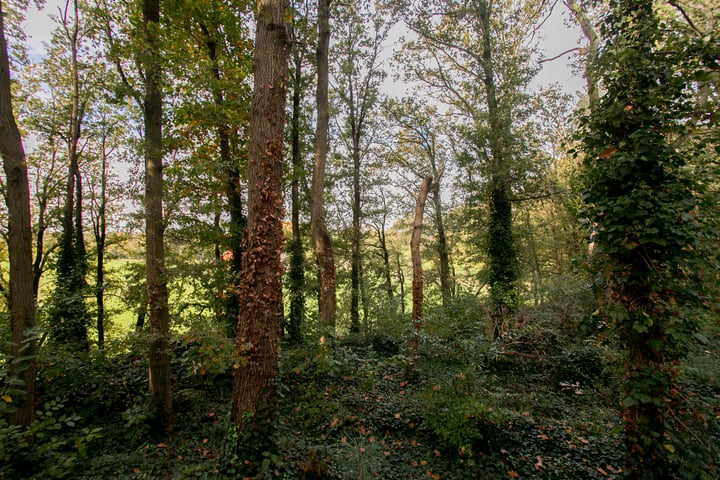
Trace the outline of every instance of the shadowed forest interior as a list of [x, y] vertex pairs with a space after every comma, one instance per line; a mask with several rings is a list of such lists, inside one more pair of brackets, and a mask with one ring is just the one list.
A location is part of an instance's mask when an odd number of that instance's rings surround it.
[[51, 0], [0, 2], [0, 153], [3, 159], [0, 261], [0, 479], [513, 479], [714, 479], [720, 476], [720, 325], [718, 321], [720, 202], [720, 7], [713, 0], [380, 0]]

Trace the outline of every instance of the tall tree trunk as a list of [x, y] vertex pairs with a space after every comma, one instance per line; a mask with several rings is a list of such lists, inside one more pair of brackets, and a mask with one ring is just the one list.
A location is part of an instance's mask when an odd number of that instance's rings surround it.
[[36, 300], [38, 296], [39, 286], [40, 279], [44, 270], [45, 261], [47, 257], [44, 247], [44, 236], [48, 226], [46, 218], [48, 208], [49, 192], [50, 189], [49, 182], [55, 167], [57, 158], [57, 150], [53, 141], [52, 145], [51, 164], [50, 171], [43, 180], [39, 180], [42, 186], [37, 185], [37, 190], [41, 192], [38, 196], [38, 208], [37, 233], [35, 239], [35, 255], [33, 263], [33, 293]]
[[162, 104], [162, 94], [160, 86], [161, 72], [159, 56], [158, 33], [160, 17], [160, 0], [143, 0], [143, 20], [146, 48], [143, 58], [143, 65], [145, 72], [144, 122], [145, 134], [145, 205], [146, 237], [146, 280], [148, 295], [150, 335], [149, 354], [149, 382], [158, 427], [171, 429], [172, 409], [171, 372], [169, 344], [169, 319], [167, 281], [165, 277], [164, 246], [163, 199]]
[[291, 210], [292, 238], [290, 253], [289, 282], [290, 310], [288, 328], [288, 334], [290, 342], [296, 345], [301, 344], [303, 340], [302, 333], [302, 327], [305, 309], [304, 288], [305, 290], [304, 252], [300, 227], [300, 178], [302, 170], [302, 161], [300, 139], [300, 130], [302, 83], [302, 56], [296, 43], [293, 53], [294, 66], [293, 75], [293, 90], [291, 131], [292, 145]]
[[[216, 128], [216, 132], [218, 139], [221, 164], [225, 182], [225, 190], [230, 218], [229, 230], [230, 238], [230, 250], [232, 257], [229, 264], [228, 281], [228, 286], [225, 297], [225, 310], [224, 314], [228, 336], [235, 337], [236, 333], [237, 319], [239, 312], [239, 297], [237, 291], [237, 287], [242, 266], [242, 238], [246, 224], [246, 219], [242, 210], [242, 196], [240, 170], [237, 164], [237, 160], [232, 157], [230, 147], [230, 127], [224, 122], [219, 122]], [[214, 104], [218, 109], [222, 109], [225, 103], [223, 91], [220, 84], [222, 78], [217, 51], [217, 44], [207, 26], [200, 24], [201, 29], [205, 37], [205, 41], [211, 63], [211, 74], [216, 84], [212, 87]]]
[[480, 0], [478, 12], [482, 27], [483, 49], [482, 65], [484, 82], [487, 96], [491, 158], [490, 199], [490, 215], [488, 231], [488, 252], [490, 268], [489, 280], [492, 305], [491, 318], [493, 338], [499, 336], [508, 317], [515, 312], [517, 305], [516, 284], [517, 280], [516, 253], [513, 236], [512, 215], [512, 206], [509, 194], [510, 186], [507, 139], [510, 135], [510, 124], [498, 107], [493, 56], [489, 7], [486, 0]]
[[67, 135], [67, 161], [68, 169], [60, 246], [58, 257], [55, 302], [50, 325], [53, 339], [58, 343], [79, 350], [87, 350], [89, 346], [87, 335], [87, 324], [89, 320], [84, 298], [86, 287], [87, 260], [83, 234], [82, 209], [82, 182], [78, 162], [79, 153], [78, 148], [83, 112], [80, 102], [78, 52], [79, 24], [79, 12], [77, 0], [72, 3], [74, 16], [72, 25], [68, 25], [69, 19], [66, 15], [62, 20], [66, 36], [70, 46], [72, 91], [71, 95], [70, 116]]
[[401, 256], [399, 252], [397, 252], [396, 257], [396, 266], [398, 279], [398, 283], [400, 291], [400, 309], [402, 314], [405, 314], [406, 310], [405, 301], [404, 274], [401, 263]]
[[12, 346], [11, 353], [13, 360], [10, 375], [22, 381], [24, 394], [13, 396], [13, 404], [17, 410], [10, 415], [10, 422], [14, 425], [29, 425], [34, 417], [33, 403], [35, 398], [36, 386], [35, 380], [36, 368], [35, 350], [36, 346], [35, 335], [32, 331], [35, 325], [35, 297], [29, 293], [33, 291], [32, 239], [29, 188], [26, 161], [22, 141], [13, 113], [8, 52], [4, 28], [4, 14], [0, 3], [0, 153], [3, 159], [3, 166], [6, 177], [6, 187], [5, 198], [8, 214], [8, 248], [10, 268], [9, 302]]
[[432, 185], [432, 177], [426, 175], [421, 185], [416, 203], [415, 214], [410, 246], [413, 272], [412, 281], [412, 325], [413, 329], [412, 336], [408, 344], [408, 374], [412, 371], [416, 362], [419, 348], [419, 341], [422, 328], [422, 309], [424, 298], [423, 285], [424, 287], [423, 277], [422, 262], [420, 250], [420, 242], [422, 233], [423, 217], [427, 197]]
[[325, 220], [324, 197], [324, 188], [328, 143], [329, 109], [328, 91], [329, 75], [329, 64], [328, 55], [330, 36], [330, 26], [329, 21], [331, 0], [318, 0], [318, 36], [317, 59], [318, 76], [316, 97], [317, 109], [317, 116], [315, 142], [315, 154], [311, 192], [311, 228], [319, 269], [319, 315], [323, 330], [334, 336], [335, 324], [336, 300], [336, 270], [333, 249]]
[[254, 87], [249, 128], [248, 195], [248, 218], [243, 247], [243, 268], [240, 281], [241, 300], [237, 331], [236, 347], [242, 360], [235, 371], [233, 393], [232, 422], [247, 432], [251, 432], [261, 445], [267, 440], [275, 408], [275, 382], [283, 307], [282, 300], [282, 267], [280, 259], [284, 237], [282, 227], [282, 174], [286, 89], [288, 74], [289, 37], [286, 22], [288, 11], [287, 0], [259, 0], [256, 12], [257, 27], [253, 67], [254, 73]]
[[[440, 182], [437, 181], [432, 191], [432, 202], [434, 209], [434, 214], [438, 240], [437, 249], [439, 260], [440, 283], [443, 302], [443, 306], [447, 307], [450, 304], [454, 288], [452, 284], [452, 279], [448, 249], [443, 216], [442, 203], [440, 191]], [[433, 158], [433, 173], [436, 177], [438, 174]]]
[[394, 293], [392, 285], [390, 263], [390, 255], [387, 246], [387, 242], [385, 228], [385, 223], [383, 220], [383, 224], [377, 229], [378, 240], [381, 251], [381, 255], [383, 262], [383, 273], [385, 284], [385, 289], [388, 300], [392, 301], [394, 297]]
[[360, 133], [356, 116], [351, 111], [352, 133], [352, 158], [353, 162], [352, 179], [352, 242], [351, 265], [351, 318], [350, 333], [360, 333], [360, 319], [359, 314], [361, 282], [361, 233], [360, 228], [361, 206], [360, 177]]
[[102, 140], [101, 177], [101, 188], [97, 216], [95, 223], [95, 236], [97, 252], [96, 281], [96, 286], [95, 290], [97, 307], [97, 322], [98, 340], [97, 345], [99, 350], [104, 350], [105, 339], [104, 336], [105, 312], [104, 303], [104, 292], [105, 288], [104, 275], [104, 259], [106, 240], [106, 215], [107, 193], [107, 155], [104, 135]]

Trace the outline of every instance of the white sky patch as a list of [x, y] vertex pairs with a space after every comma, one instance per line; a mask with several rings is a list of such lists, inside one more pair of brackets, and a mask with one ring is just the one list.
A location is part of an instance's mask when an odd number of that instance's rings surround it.
[[[577, 25], [569, 19], [568, 10], [559, 2], [555, 7], [550, 17], [540, 30], [543, 58], [552, 58], [564, 52], [577, 47], [584, 47], [587, 43]], [[547, 85], [555, 83], [559, 83], [567, 93], [572, 93], [586, 88], [585, 79], [573, 72], [573, 67], [578, 61], [577, 52], [573, 52], [551, 61], [544, 62], [533, 83], [537, 85]]]
[[58, 8], [64, 8], [65, 4], [65, 0], [47, 0], [43, 9], [39, 10], [31, 4], [26, 13], [26, 18], [24, 24], [24, 28], [27, 38], [26, 44], [28, 49], [28, 53], [31, 59], [43, 57], [51, 40], [52, 32], [58, 27], [54, 19], [57, 18], [59, 12]]

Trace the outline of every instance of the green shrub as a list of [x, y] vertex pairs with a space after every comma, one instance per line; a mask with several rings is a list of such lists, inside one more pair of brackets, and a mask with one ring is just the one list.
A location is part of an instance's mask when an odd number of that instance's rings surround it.
[[0, 444], [0, 479], [42, 480], [52, 478], [73, 478], [73, 474], [77, 471], [79, 463], [87, 456], [89, 445], [101, 437], [101, 428], [80, 428], [81, 417], [73, 413], [67, 413], [64, 400], [54, 399], [45, 403], [42, 410], [36, 412], [36, 418], [29, 427], [12, 426], [8, 424], [5, 418], [0, 417], [0, 436], [3, 440]]

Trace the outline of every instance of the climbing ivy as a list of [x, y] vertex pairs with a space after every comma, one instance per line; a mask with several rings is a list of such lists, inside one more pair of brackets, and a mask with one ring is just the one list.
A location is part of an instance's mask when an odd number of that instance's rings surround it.
[[692, 79], [680, 74], [685, 52], [668, 48], [667, 37], [656, 18], [651, 0], [612, 0], [603, 21], [602, 32], [606, 40], [598, 64], [605, 93], [599, 106], [585, 119], [583, 132], [584, 156], [584, 199], [588, 223], [592, 225], [593, 261], [601, 276], [606, 297], [601, 305], [601, 312], [615, 328], [626, 352], [626, 375], [621, 407], [625, 426], [626, 472], [632, 478], [674, 478], [675, 449], [671, 420], [680, 403], [675, 383], [677, 364], [686, 356], [686, 349], [697, 330], [697, 316], [688, 313], [702, 301], [697, 264], [702, 244], [703, 228], [697, 217], [698, 186], [691, 174], [687, 156], [674, 147], [673, 141], [685, 134], [692, 106], [689, 83]]

